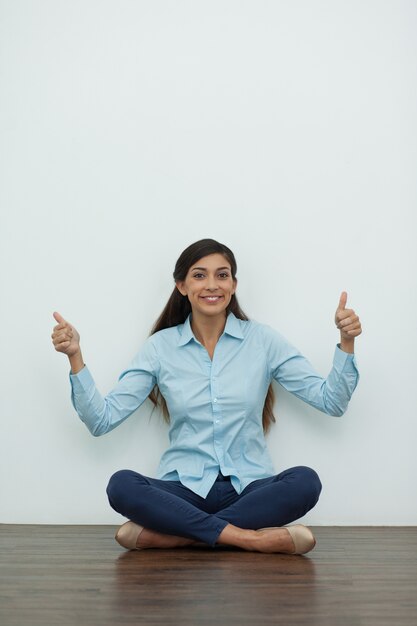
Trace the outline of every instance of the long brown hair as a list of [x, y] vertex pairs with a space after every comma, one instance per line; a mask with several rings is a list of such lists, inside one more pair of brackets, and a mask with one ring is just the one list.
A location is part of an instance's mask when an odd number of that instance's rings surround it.
[[[202, 239], [192, 244], [182, 252], [176, 263], [173, 275], [175, 281], [184, 281], [191, 266], [204, 257], [216, 253], [220, 253], [227, 259], [231, 267], [232, 278], [236, 280], [237, 265], [233, 252], [226, 246], [212, 239]], [[150, 335], [164, 329], [172, 327], [185, 322], [192, 309], [187, 296], [183, 296], [175, 286], [168, 301], [159, 317], [153, 325]], [[265, 400], [262, 419], [264, 433], [267, 433], [272, 423], [276, 421], [273, 412], [275, 396], [272, 384], [270, 384]], [[149, 396], [155, 407], [160, 406], [165, 420], [169, 424], [170, 418], [166, 401], [156, 384]], [[234, 293], [226, 309], [226, 317], [231, 311], [238, 319], [245, 320], [249, 319], [240, 307], [236, 296]]]

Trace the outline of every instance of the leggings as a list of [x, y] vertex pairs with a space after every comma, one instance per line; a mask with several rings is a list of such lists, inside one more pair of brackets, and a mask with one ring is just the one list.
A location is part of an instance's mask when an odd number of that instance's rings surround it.
[[247, 529], [256, 529], [273, 526], [282, 526], [302, 517], [317, 503], [321, 490], [321, 482], [316, 472], [308, 467], [298, 466], [286, 470], [277, 475], [253, 481], [238, 495], [229, 479], [220, 474], [206, 498], [202, 498], [178, 481], [169, 481], [151, 478], [129, 470], [120, 470], [111, 477], [107, 489], [107, 494], [111, 507], [125, 517], [142, 526], [162, 533], [194, 539], [214, 547], [219, 535], [228, 524]]

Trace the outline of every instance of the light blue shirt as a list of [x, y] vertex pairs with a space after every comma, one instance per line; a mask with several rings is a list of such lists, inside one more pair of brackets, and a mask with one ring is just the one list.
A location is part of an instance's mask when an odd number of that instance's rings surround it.
[[120, 424], [142, 404], [157, 383], [170, 412], [169, 447], [160, 460], [157, 477], [166, 480], [177, 480], [202, 497], [206, 497], [219, 474], [230, 475], [233, 486], [238, 494], [252, 481], [276, 474], [268, 452], [262, 426], [262, 412], [269, 384], [273, 378], [290, 392], [313, 407], [330, 415], [341, 416], [345, 411], [359, 378], [355, 357], [336, 347], [332, 369], [326, 379], [318, 375], [306, 358], [279, 333], [270, 327], [252, 320], [241, 320], [229, 313], [223, 333], [217, 342], [212, 361], [204, 346], [195, 338], [190, 325], [191, 314], [183, 324], [157, 332], [148, 338], [127, 369], [122, 372], [114, 389], [102, 398], [86, 365], [77, 375], [70, 374], [72, 403], [81, 419], [95, 436], [105, 434]]

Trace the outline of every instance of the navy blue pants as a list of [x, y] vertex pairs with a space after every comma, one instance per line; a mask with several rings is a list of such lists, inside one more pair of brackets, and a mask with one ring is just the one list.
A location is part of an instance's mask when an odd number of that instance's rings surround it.
[[193, 539], [214, 546], [221, 532], [229, 523], [244, 529], [256, 529], [272, 526], [282, 526], [302, 517], [317, 503], [321, 490], [321, 482], [316, 472], [308, 467], [298, 466], [284, 471], [278, 475], [254, 481], [245, 488], [239, 496], [229, 480], [220, 474], [206, 498], [202, 498], [178, 481], [169, 481], [151, 478], [130, 470], [120, 470], [111, 477], [107, 490], [110, 506], [120, 514], [146, 528], [164, 533]]

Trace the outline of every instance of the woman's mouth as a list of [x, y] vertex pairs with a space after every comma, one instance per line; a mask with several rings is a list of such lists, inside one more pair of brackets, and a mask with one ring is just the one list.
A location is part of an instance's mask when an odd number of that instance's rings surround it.
[[218, 302], [223, 299], [223, 296], [209, 296], [201, 297], [200, 295], [200, 298], [204, 300], [206, 303], [213, 304]]

